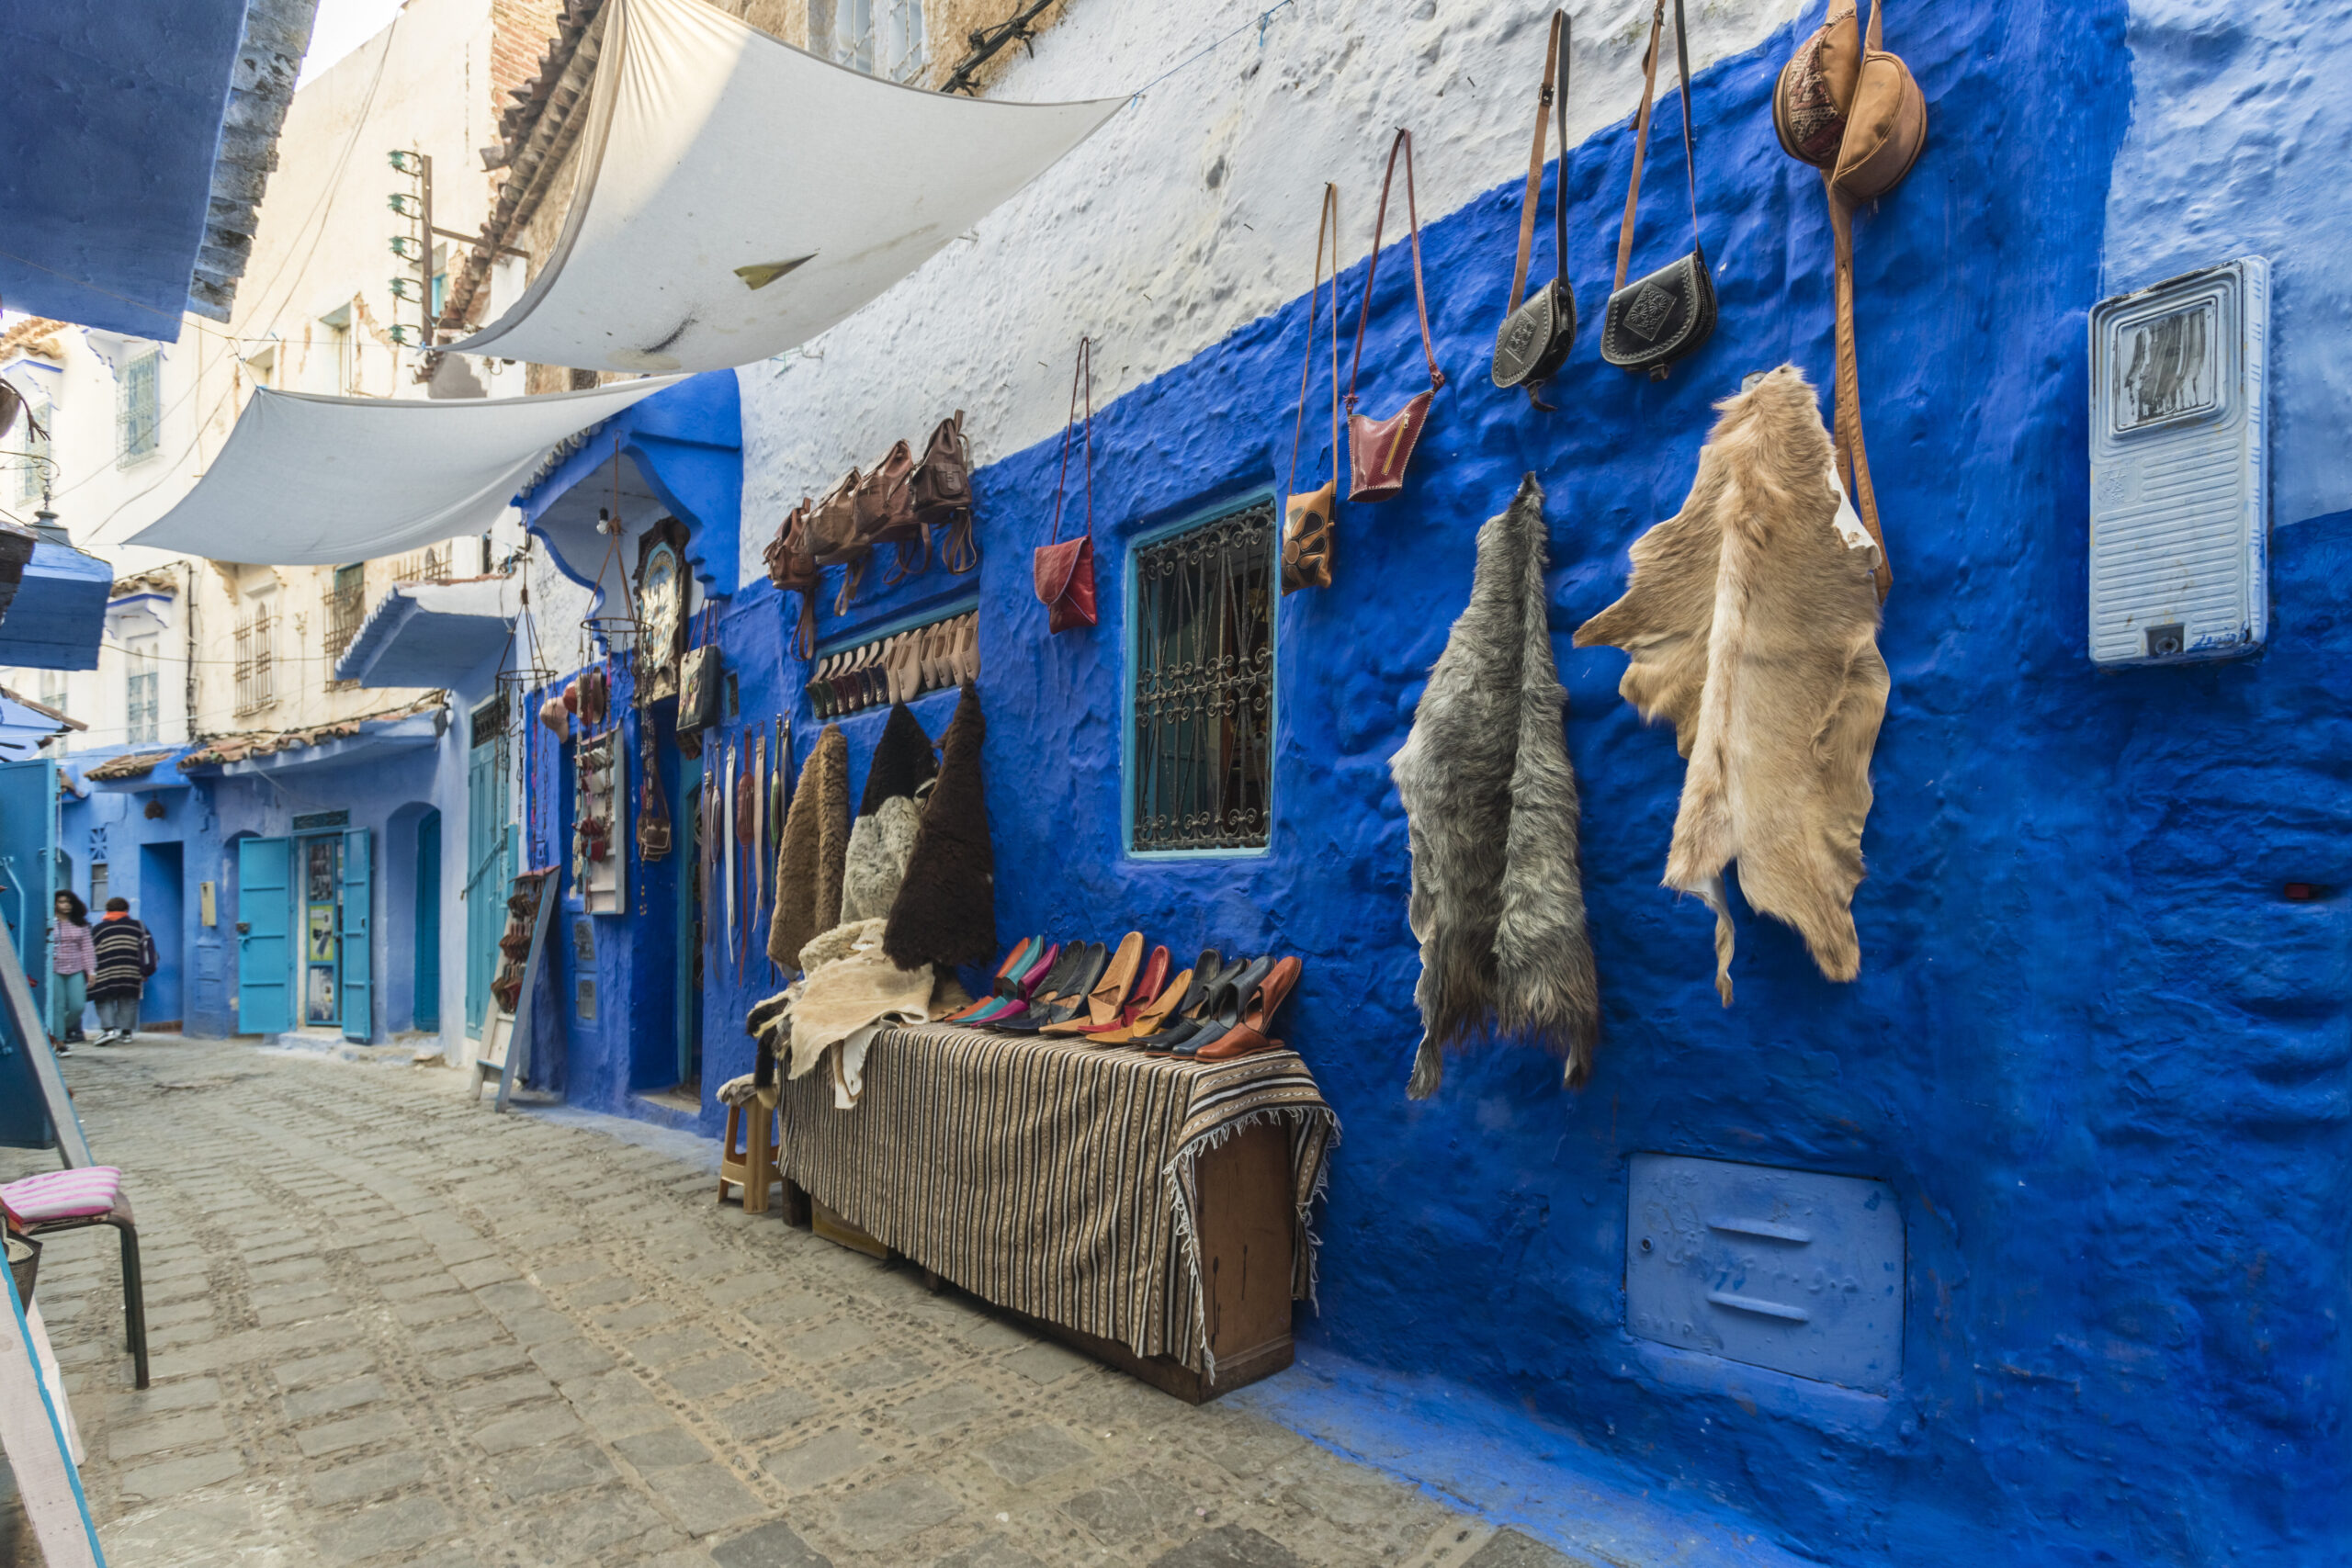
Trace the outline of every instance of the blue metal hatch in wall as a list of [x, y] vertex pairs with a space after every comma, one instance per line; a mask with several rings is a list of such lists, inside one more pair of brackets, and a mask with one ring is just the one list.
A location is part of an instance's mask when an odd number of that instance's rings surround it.
[[1636, 1335], [1677, 1347], [1870, 1392], [1884, 1392], [1901, 1370], [1905, 1251], [1901, 1217], [1892, 1190], [1879, 1181], [1710, 1159], [1644, 1154], [1630, 1156], [1626, 1277], [1628, 1328]]

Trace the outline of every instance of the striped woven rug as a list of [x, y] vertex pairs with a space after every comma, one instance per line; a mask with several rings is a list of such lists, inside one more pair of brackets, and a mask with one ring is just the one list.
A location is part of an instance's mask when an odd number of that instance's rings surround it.
[[1307, 1213], [1323, 1188], [1340, 1125], [1302, 1060], [1289, 1050], [1207, 1064], [935, 1024], [885, 1030], [873, 1043], [857, 1107], [837, 1111], [823, 1074], [786, 1081], [782, 1097], [783, 1168], [797, 1185], [894, 1250], [994, 1303], [1119, 1342], [1139, 1357], [1172, 1356], [1193, 1370], [1213, 1374], [1198, 1264], [1192, 1248], [1197, 1158], [1248, 1124], [1273, 1121], [1287, 1131], [1295, 1231], [1293, 1298], [1313, 1300], [1316, 1245]]

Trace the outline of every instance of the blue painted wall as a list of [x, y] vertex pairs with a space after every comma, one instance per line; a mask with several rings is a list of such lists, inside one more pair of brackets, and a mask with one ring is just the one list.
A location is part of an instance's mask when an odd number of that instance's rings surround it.
[[[1446, 388], [1398, 502], [1341, 508], [1337, 586], [1281, 605], [1273, 846], [1254, 858], [1162, 863], [1124, 855], [1119, 829], [1126, 551], [1157, 526], [1279, 483], [1295, 390], [1303, 300], [1116, 401], [1097, 421], [1101, 627], [1047, 638], [1026, 555], [1046, 536], [1058, 444], [1047, 440], [979, 475], [987, 757], [1002, 933], [1145, 931], [1171, 946], [1294, 950], [1308, 962], [1287, 1026], [1347, 1124], [1324, 1218], [1320, 1316], [1301, 1319], [1310, 1358], [1393, 1382], [1399, 1433], [1461, 1388], [1501, 1467], [1611, 1467], [1688, 1507], [1733, 1509], [1782, 1548], [1838, 1563], [2332, 1563], [2352, 1527], [2344, 1403], [2352, 1171], [2342, 1157], [2352, 1044], [2346, 841], [2352, 511], [2283, 501], [2272, 547], [2276, 626], [2267, 653], [2233, 665], [2094, 675], [2085, 652], [2085, 316], [2110, 278], [2111, 173], [2135, 114], [2124, 5], [2002, 8], [1980, 1], [1904, 16], [1891, 31], [1932, 103], [1932, 142], [1908, 183], [1860, 221], [1860, 329], [1871, 448], [1897, 581], [1881, 642], [1894, 677], [1856, 909], [1866, 967], [1852, 986], [1825, 983], [1791, 932], [1742, 911], [1735, 1009], [1715, 1002], [1707, 912], [1657, 888], [1682, 773], [1668, 732], [1646, 728], [1615, 693], [1623, 655], [1569, 650], [1566, 633], [1622, 591], [1631, 541], [1681, 502], [1716, 398], [1787, 358], [1827, 384], [1830, 252], [1817, 180], [1774, 142], [1767, 92], [1803, 27], [1706, 72], [1698, 90], [1702, 220], [1724, 306], [1715, 340], [1660, 386], [1602, 367], [1594, 347], [1631, 147], [1623, 129], [1577, 149], [1566, 179], [1584, 338], [1546, 415], [1484, 377], [1518, 222], [1517, 182], [1480, 196], [1424, 232]], [[1532, 469], [1549, 489], [1554, 625], [1585, 803], [1585, 871], [1607, 1018], [1595, 1082], [1567, 1094], [1550, 1058], [1505, 1045], [1456, 1058], [1435, 1101], [1403, 1098], [1415, 1038], [1404, 825], [1385, 770], [1469, 583], [1474, 533]], [[1756, 1161], [1883, 1179], [1903, 1205], [1908, 1301], [1902, 1375], [1883, 1399], [1649, 1344], [1623, 1331], [1625, 1160], [1642, 1150]], [[735, 595], [721, 633], [747, 716], [794, 714], [803, 756], [816, 733], [783, 639], [792, 607], [758, 581]], [[600, 950], [602, 1061], [572, 1039], [575, 1099], [616, 1105], [627, 1090], [615, 1001], [662, 1005], [659, 979], [630, 970], [626, 937]], [[1392, 270], [1375, 304], [1366, 405], [1385, 414], [1417, 389], [1409, 294]], [[1655, 265], [1681, 248], [1679, 146], [1659, 137], [1638, 253]], [[733, 1020], [764, 987], [719, 976], [707, 994], [707, 1083], [750, 1065]], [[936, 572], [821, 620], [830, 640], [970, 589]], [[2341, 452], [2278, 452], [2291, 497], [2325, 497]], [[2230, 54], [2238, 32], [2171, 32], [2176, 73]], [[2245, 236], [2211, 224], [2180, 243], [2183, 267], [2241, 254]], [[2310, 309], [2333, 264], [2278, 276], [2281, 320]], [[882, 717], [849, 720], [854, 791]], [[2310, 415], [2281, 442], [2326, 443]], [[2323, 372], [2290, 395], [2322, 408]], [[935, 734], [953, 701], [918, 705]]]

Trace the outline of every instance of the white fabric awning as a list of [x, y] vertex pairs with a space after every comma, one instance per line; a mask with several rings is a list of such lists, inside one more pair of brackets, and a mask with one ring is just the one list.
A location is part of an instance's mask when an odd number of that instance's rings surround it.
[[808, 340], [888, 289], [1083, 140], [1125, 100], [1024, 106], [922, 91], [865, 75], [781, 43], [701, 0], [610, 0], [581, 141], [580, 170], [565, 227], [533, 284], [515, 307], [456, 350], [582, 368], [640, 371], [707, 370], [751, 364]]
[[500, 400], [405, 400], [324, 396], [256, 389], [219, 455], [189, 494], [129, 542], [222, 560], [279, 565], [338, 564], [381, 557], [488, 529], [556, 444], [679, 380], [675, 377], [647, 378], [576, 392]]

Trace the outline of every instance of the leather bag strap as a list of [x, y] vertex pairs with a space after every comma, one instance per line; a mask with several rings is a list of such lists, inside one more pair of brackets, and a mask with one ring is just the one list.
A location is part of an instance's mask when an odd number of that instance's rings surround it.
[[1442, 388], [1445, 378], [1435, 360], [1426, 303], [1412, 168], [1411, 132], [1400, 127], [1391, 143], [1375, 223], [1374, 241], [1368, 265], [1346, 400], [1347, 410], [1352, 414], [1357, 401], [1356, 387], [1385, 222], [1385, 214], [1400, 151], [1403, 156], [1407, 179], [1409, 232], [1419, 325], [1432, 390]]
[[[1562, 160], [1561, 189], [1555, 191], [1555, 259], [1559, 275], [1566, 274], [1565, 160], [1567, 150], [1566, 105], [1569, 63], [1568, 50], [1573, 40], [1566, 13], [1556, 9], [1551, 23], [1545, 66], [1537, 108], [1514, 273], [1506, 315], [1516, 310], [1521, 302], [1532, 257], [1532, 248], [1546, 144], [1546, 110], [1557, 113]], [[1555, 74], [1559, 85], [1555, 93]]]
[[1081, 336], [1074, 367], [1070, 411], [1066, 425], [1056, 496], [1052, 543], [1058, 540], [1071, 433], [1080, 427], [1081, 386], [1083, 389], [1084, 423], [1081, 441], [1086, 503], [1085, 536], [1091, 538], [1091, 338]]
[[1836, 348], [1834, 445], [1838, 467], [1863, 525], [1879, 550], [1879, 564], [1875, 575], [1878, 596], [1883, 604], [1891, 587], [1892, 575], [1868, 465], [1860, 416], [1853, 303], [1852, 202], [1836, 188], [1829, 171], [1823, 170], [1822, 177], [1828, 204], [1835, 244]]
[[1331, 379], [1330, 423], [1334, 475], [1340, 452], [1340, 396], [1337, 377], [1337, 333], [1340, 322], [1338, 274], [1340, 236], [1336, 185], [1326, 182], [1319, 221], [1314, 278], [1310, 289], [1310, 312], [1287, 491], [1296, 492], [1296, 473], [1306, 400], [1311, 376], [1316, 320], [1325, 275], [1326, 235], [1329, 246], [1331, 317], [1327, 333]]
[[[1635, 218], [1654, 96], [1658, 49], [1662, 34], [1667, 0], [1656, 0], [1650, 40], [1645, 59], [1645, 89], [1635, 123], [1635, 142], [1629, 189], [1622, 222], [1614, 288], [1622, 291], [1625, 284], [1632, 254]], [[1692, 126], [1690, 72], [1683, 0], [1673, 0], [1686, 166], [1694, 253], [1704, 265], [1703, 245], [1700, 243], [1695, 195], [1695, 141]]]

